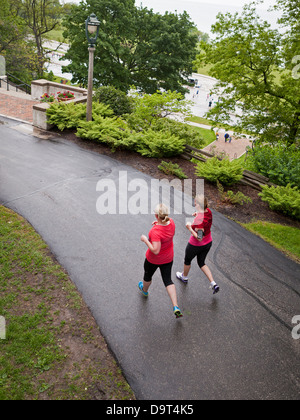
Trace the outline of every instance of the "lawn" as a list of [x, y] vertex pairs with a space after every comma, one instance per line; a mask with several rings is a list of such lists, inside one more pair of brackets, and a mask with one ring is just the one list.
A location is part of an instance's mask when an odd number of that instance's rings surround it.
[[0, 205], [0, 316], [5, 320], [4, 336], [2, 327], [0, 339], [0, 400], [23, 400], [46, 399], [58, 400], [123, 399], [134, 399], [134, 395], [109, 351], [96, 323], [77, 290], [65, 271], [59, 266], [46, 245], [30, 225], [21, 217]]
[[300, 263], [300, 230], [295, 227], [291, 227], [262, 221], [259, 221], [242, 225], [250, 231], [256, 234], [284, 253], [296, 261]]

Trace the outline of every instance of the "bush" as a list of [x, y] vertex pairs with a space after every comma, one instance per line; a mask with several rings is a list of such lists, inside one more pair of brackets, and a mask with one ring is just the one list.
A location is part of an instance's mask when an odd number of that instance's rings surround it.
[[[46, 110], [47, 120], [48, 123], [57, 126], [60, 131], [67, 129], [73, 129], [78, 127], [80, 123], [86, 119], [86, 104], [64, 103], [54, 103]], [[107, 105], [99, 104], [93, 104], [93, 119], [98, 115], [105, 117], [109, 117], [113, 115], [113, 111]]]
[[113, 151], [119, 148], [131, 149], [134, 150], [136, 146], [136, 140], [129, 130], [125, 122], [118, 117], [109, 118], [105, 118], [100, 115], [96, 116], [94, 121], [82, 121], [76, 133], [76, 136], [88, 140], [92, 140], [109, 145]]
[[133, 99], [125, 94], [126, 93], [111, 86], [105, 86], [98, 88], [95, 92], [94, 96], [94, 100], [109, 106], [113, 111], [116, 116], [119, 116], [132, 113], [134, 108]]
[[151, 129], [157, 131], [169, 131], [173, 135], [185, 141], [185, 144], [199, 148], [203, 147], [205, 142], [204, 138], [199, 131], [195, 130], [195, 127], [167, 118], [159, 118], [152, 123]]
[[218, 189], [221, 199], [222, 202], [229, 203], [235, 205], [237, 204], [242, 205], [246, 203], [252, 203], [252, 199], [241, 192], [239, 191], [236, 193], [230, 190], [226, 192], [225, 193], [224, 188], [222, 185], [219, 181], [217, 181], [217, 185]]
[[168, 175], [174, 175], [181, 179], [187, 179], [187, 177], [183, 171], [178, 164], [173, 164], [172, 162], [168, 162], [162, 161], [160, 165], [158, 165], [158, 169], [159, 169], [163, 172]]
[[220, 160], [214, 156], [213, 158], [209, 159], [204, 163], [203, 162], [199, 162], [196, 167], [196, 175], [209, 181], [215, 183], [218, 181], [225, 185], [231, 185], [238, 182], [242, 178], [243, 174], [243, 169], [239, 162], [235, 160], [231, 162], [228, 159]]
[[254, 152], [251, 153], [251, 160], [254, 165], [254, 170], [269, 178], [270, 181], [280, 186], [285, 186], [288, 184], [300, 188], [300, 149], [293, 145], [288, 147], [284, 144], [279, 144], [275, 145], [259, 145], [255, 147]]
[[185, 147], [185, 140], [179, 138], [173, 135], [168, 132], [156, 132], [151, 129], [145, 132], [136, 134], [137, 138], [137, 150], [142, 156], [159, 158], [166, 157], [170, 157], [178, 155], [184, 151]]
[[299, 189], [288, 184], [286, 187], [278, 186], [280, 187], [270, 186], [272, 187], [267, 186], [267, 185], [263, 187], [262, 192], [258, 194], [262, 199], [263, 201], [268, 202], [270, 209], [280, 212], [288, 216], [294, 217], [299, 220], [300, 218], [300, 193]]

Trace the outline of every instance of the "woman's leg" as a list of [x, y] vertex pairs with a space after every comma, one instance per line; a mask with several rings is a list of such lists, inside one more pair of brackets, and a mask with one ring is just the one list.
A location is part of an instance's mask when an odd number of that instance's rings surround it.
[[188, 265], [184, 264], [184, 268], [183, 275], [184, 277], [188, 277], [189, 272], [191, 267], [191, 265]]
[[201, 267], [201, 269], [211, 283], [214, 282], [214, 279], [212, 274], [211, 271], [207, 265], [205, 265]]
[[177, 297], [176, 288], [174, 284], [173, 284], [166, 287], [167, 292], [171, 300], [173, 307], [178, 307]]
[[165, 264], [164, 264], [160, 266], [161, 275], [168, 294], [172, 303], [173, 309], [176, 316], [176, 317], [180, 317], [183, 315], [178, 307], [176, 288], [171, 278], [172, 274], [172, 270], [173, 262]]
[[146, 294], [148, 291], [148, 290], [152, 283], [152, 278], [154, 274], [158, 267], [158, 266], [155, 265], [150, 263], [147, 259], [145, 259], [144, 266], [144, 273], [143, 286], [143, 290]]
[[177, 272], [179, 273], [176, 274], [179, 279], [180, 277], [187, 280], [189, 272], [191, 267], [191, 263], [197, 254], [197, 247], [194, 246], [188, 243], [185, 251], [184, 266], [184, 271], [181, 273]]

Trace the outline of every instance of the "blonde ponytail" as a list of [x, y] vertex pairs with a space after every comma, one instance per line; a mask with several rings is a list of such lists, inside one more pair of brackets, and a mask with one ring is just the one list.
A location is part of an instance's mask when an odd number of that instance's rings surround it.
[[158, 204], [155, 209], [155, 214], [158, 216], [162, 223], [166, 223], [170, 221], [169, 214], [169, 210], [167, 206], [163, 204]]

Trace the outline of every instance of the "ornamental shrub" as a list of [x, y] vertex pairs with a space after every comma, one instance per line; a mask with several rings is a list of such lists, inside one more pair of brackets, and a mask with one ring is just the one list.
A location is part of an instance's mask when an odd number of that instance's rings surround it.
[[[64, 103], [54, 103], [46, 110], [47, 120], [48, 123], [57, 126], [60, 131], [67, 129], [73, 129], [78, 127], [80, 123], [86, 119], [86, 104]], [[113, 111], [111, 110], [109, 106], [102, 104], [93, 104], [93, 119], [98, 115], [105, 117], [109, 117], [113, 115]]]
[[257, 145], [251, 155], [251, 160], [254, 165], [254, 170], [269, 178], [271, 182], [281, 186], [285, 186], [288, 184], [300, 188], [300, 148], [294, 145], [288, 147], [284, 144], [279, 143], [275, 145]]
[[157, 132], [150, 129], [150, 130], [136, 134], [137, 142], [137, 152], [141, 154], [142, 156], [158, 158], [169, 157], [175, 156], [180, 154], [184, 152], [185, 146], [185, 140], [178, 137], [167, 132]]
[[76, 136], [88, 140], [92, 140], [109, 145], [113, 152], [119, 148], [124, 148], [134, 150], [136, 146], [136, 140], [128, 128], [125, 122], [118, 117], [109, 118], [105, 118], [100, 115], [96, 116], [95, 117], [94, 121], [82, 121], [76, 132]]
[[263, 201], [268, 202], [270, 209], [280, 212], [286, 215], [294, 218], [300, 220], [300, 190], [296, 187], [292, 187], [289, 183], [286, 187], [280, 186], [272, 186], [270, 187], [266, 185], [262, 188], [262, 192], [258, 194], [262, 199]]
[[168, 162], [162, 161], [160, 165], [158, 165], [158, 169], [159, 169], [167, 175], [174, 175], [181, 179], [187, 179], [187, 177], [179, 165], [171, 162]]
[[217, 183], [217, 180], [224, 185], [231, 185], [238, 182], [242, 178], [243, 174], [243, 169], [239, 162], [235, 160], [230, 162], [228, 159], [219, 160], [216, 156], [204, 162], [197, 163], [196, 170], [196, 175], [201, 178], [204, 178], [213, 183]]
[[120, 116], [126, 114], [132, 114], [134, 107], [133, 99], [124, 92], [112, 86], [102, 86], [95, 91], [94, 95], [93, 100], [110, 106], [116, 116]]

